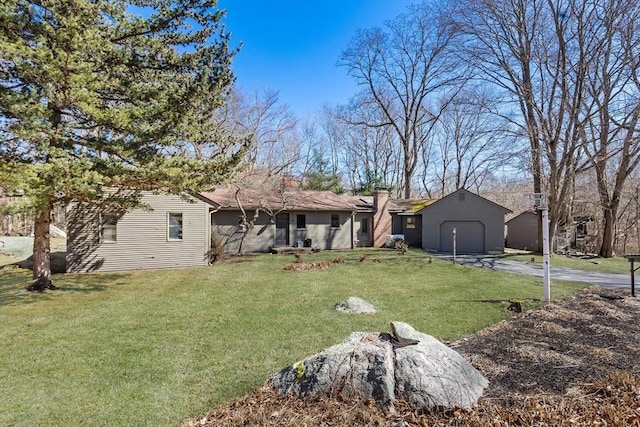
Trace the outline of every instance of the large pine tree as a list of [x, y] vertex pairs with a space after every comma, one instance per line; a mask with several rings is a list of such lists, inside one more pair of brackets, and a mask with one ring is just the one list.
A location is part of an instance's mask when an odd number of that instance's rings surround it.
[[[243, 144], [218, 134], [209, 118], [213, 109], [220, 107], [234, 78], [229, 66], [235, 51], [229, 48], [229, 36], [222, 25], [223, 12], [215, 9], [216, 0], [3, 0], [0, 6], [0, 188], [23, 190], [35, 218], [33, 280], [28, 289], [41, 290], [51, 287], [49, 226], [53, 205], [74, 200], [114, 204], [129, 208], [139, 202], [139, 190], [151, 190], [178, 193], [187, 189], [207, 190], [233, 171], [242, 159]], [[207, 160], [197, 160], [190, 156], [188, 148], [195, 143], [212, 143], [217, 155]], [[113, 187], [121, 190], [113, 195]]]

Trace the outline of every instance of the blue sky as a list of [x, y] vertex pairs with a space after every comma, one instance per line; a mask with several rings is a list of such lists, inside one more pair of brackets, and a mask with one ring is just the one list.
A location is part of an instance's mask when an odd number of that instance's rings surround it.
[[219, 0], [218, 7], [227, 10], [227, 16], [224, 21], [232, 37], [232, 46], [243, 41], [243, 48], [234, 60], [233, 67], [239, 85], [248, 90], [267, 87], [280, 91], [280, 101], [289, 105], [300, 118], [319, 110], [324, 103], [335, 104], [345, 103], [358, 89], [344, 68], [335, 66], [341, 53], [358, 28], [368, 28], [383, 25], [385, 21], [403, 12], [413, 0]]

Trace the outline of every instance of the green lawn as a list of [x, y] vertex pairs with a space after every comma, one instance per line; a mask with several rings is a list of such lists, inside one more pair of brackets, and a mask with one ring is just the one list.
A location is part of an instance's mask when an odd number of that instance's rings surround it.
[[[501, 300], [516, 299], [529, 308], [541, 304], [542, 286], [540, 279], [466, 267], [432, 259], [421, 250], [401, 255], [394, 251], [361, 251], [327, 252], [302, 256], [306, 262], [343, 257], [345, 262], [333, 264], [328, 271], [287, 272], [282, 268], [293, 256], [271, 255], [238, 258], [206, 268], [95, 274], [68, 274], [53, 277], [60, 290], [34, 295], [20, 289], [29, 280], [29, 272], [11, 267], [0, 269], [0, 425], [51, 426], [87, 425], [129, 425], [174, 426], [213, 407], [262, 385], [269, 375], [298, 360], [343, 340], [352, 331], [388, 331], [389, 320], [407, 321], [417, 329], [446, 341], [458, 339], [509, 316]], [[381, 310], [376, 316], [345, 315], [333, 310], [336, 303], [352, 295], [367, 299]], [[578, 289], [581, 285], [554, 283], [554, 299]], [[363, 262], [358, 261], [363, 254], [369, 254]]]
[[[554, 254], [550, 256], [550, 265], [554, 267], [561, 267], [582, 270], [607, 272], [608, 273], [629, 273], [630, 269], [630, 264], [626, 258], [622, 257], [604, 258], [592, 256], [576, 257], [578, 256], [568, 256], [560, 254]], [[533, 258], [535, 263], [542, 263], [542, 255], [524, 254], [505, 254], [503, 257], [510, 260], [529, 262]]]

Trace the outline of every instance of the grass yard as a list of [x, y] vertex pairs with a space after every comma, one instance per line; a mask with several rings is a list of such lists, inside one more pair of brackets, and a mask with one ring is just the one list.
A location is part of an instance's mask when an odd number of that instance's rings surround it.
[[[282, 255], [264, 255], [236, 258], [210, 267], [172, 270], [93, 274], [54, 275], [54, 283], [61, 289], [40, 294], [28, 294], [20, 288], [29, 280], [30, 272], [8, 266], [0, 271], [0, 425], [114, 425], [176, 426], [222, 403], [262, 385], [269, 375], [292, 363], [338, 342], [354, 331], [388, 331], [389, 320], [407, 321], [417, 329], [446, 341], [459, 339], [509, 316], [506, 300], [520, 300], [527, 309], [541, 304], [542, 284], [540, 279], [466, 267], [432, 259], [422, 251], [409, 251], [405, 256], [391, 251], [360, 250], [302, 255], [304, 261], [313, 262], [343, 258], [327, 270], [285, 271], [284, 266], [294, 257]], [[333, 310], [336, 303], [353, 295], [369, 300], [381, 311], [375, 316], [346, 315]], [[558, 298], [578, 289], [583, 285], [554, 283], [553, 296]]]

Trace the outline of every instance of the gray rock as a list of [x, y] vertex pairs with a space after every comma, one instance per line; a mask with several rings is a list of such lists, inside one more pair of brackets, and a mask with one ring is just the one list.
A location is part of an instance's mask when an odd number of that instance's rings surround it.
[[376, 307], [370, 303], [358, 297], [354, 297], [352, 296], [343, 301], [336, 304], [336, 310], [347, 313], [356, 314], [373, 314], [377, 313]]
[[394, 399], [394, 380], [393, 349], [389, 342], [381, 341], [378, 334], [373, 333], [355, 332], [348, 337], [343, 343], [336, 345], [291, 366], [270, 378], [269, 384], [282, 393], [292, 393], [298, 396], [313, 395], [320, 392], [338, 392], [346, 394], [356, 394], [373, 399], [383, 404], [390, 404]]
[[[380, 404], [391, 405], [397, 397], [409, 402], [413, 408], [426, 411], [435, 407], [444, 408], [462, 407], [469, 410], [488, 385], [488, 381], [456, 352], [431, 336], [418, 332], [406, 323], [392, 322], [394, 334], [355, 332], [343, 342], [295, 364], [272, 376], [267, 383], [282, 393], [292, 393], [298, 396], [308, 396], [323, 392], [338, 392], [344, 394], [357, 394], [364, 397], [373, 398]], [[404, 340], [409, 340], [410, 344], [401, 344], [396, 333]]]
[[415, 331], [411, 326], [403, 322], [396, 322], [392, 321], [390, 324], [393, 336], [398, 343], [402, 345], [413, 345], [419, 343], [419, 339], [412, 338]]
[[454, 407], [461, 407], [469, 410], [482, 394], [484, 389], [489, 385], [488, 380], [455, 351], [429, 335], [415, 331], [410, 325], [400, 322], [394, 322], [395, 329], [406, 339], [411, 339], [419, 341], [416, 345], [406, 346], [397, 348], [395, 352], [396, 364], [395, 376], [397, 397], [407, 401], [415, 408], [424, 409], [439, 407], [449, 408]]

